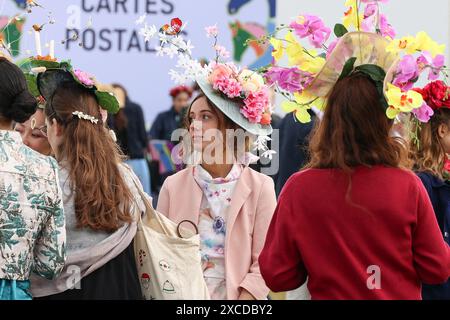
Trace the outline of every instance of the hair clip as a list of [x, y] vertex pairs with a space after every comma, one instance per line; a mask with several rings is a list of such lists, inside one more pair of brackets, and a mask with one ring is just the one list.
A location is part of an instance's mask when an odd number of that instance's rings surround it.
[[87, 120], [94, 124], [97, 124], [99, 120], [92, 116], [85, 114], [84, 113], [79, 111], [76, 111], [72, 113], [73, 115], [79, 117], [77, 118]]

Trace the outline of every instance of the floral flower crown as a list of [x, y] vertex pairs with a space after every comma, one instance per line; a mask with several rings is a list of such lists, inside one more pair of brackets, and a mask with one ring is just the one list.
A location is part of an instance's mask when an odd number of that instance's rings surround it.
[[25, 74], [30, 92], [38, 99], [48, 101], [52, 96], [54, 91], [60, 83], [68, 81], [74, 81], [95, 94], [100, 107], [110, 113], [117, 113], [119, 110], [119, 104], [113, 93], [99, 90], [96, 86], [95, 78], [87, 73], [78, 69], [74, 69], [69, 61], [58, 62], [50, 57], [31, 57], [19, 62], [19, 66]]
[[[331, 29], [326, 27], [322, 19], [316, 16], [304, 14], [300, 15], [288, 25], [280, 25], [272, 36], [266, 37], [260, 41], [270, 41], [273, 48], [274, 63], [266, 69], [265, 78], [268, 84], [274, 86], [287, 100], [282, 106], [286, 112], [294, 112], [299, 121], [305, 123], [311, 120], [308, 110], [313, 107], [323, 110], [327, 94], [336, 81], [356, 71], [365, 73], [375, 82], [380, 92], [380, 98], [388, 117], [393, 119], [401, 113], [412, 113], [418, 121], [427, 122], [432, 114], [434, 106], [430, 104], [429, 89], [413, 89], [414, 84], [419, 80], [421, 75], [427, 72], [429, 81], [437, 80], [442, 74], [446, 77], [443, 54], [445, 47], [435, 42], [424, 32], [419, 32], [416, 37], [408, 36], [395, 40], [396, 33], [381, 10], [381, 3], [387, 3], [389, 0], [348, 0], [344, 3], [348, 8], [343, 17], [343, 23], [335, 24], [334, 31], [336, 38], [327, 47], [326, 43], [331, 36]], [[444, 90], [438, 90], [439, 95], [431, 101], [439, 100], [439, 104], [446, 105], [448, 98], [448, 87]], [[356, 46], [360, 47], [342, 63], [336, 63], [339, 55], [344, 56]], [[307, 39], [312, 49], [307, 49], [297, 39]], [[281, 59], [287, 54], [289, 66], [280, 66]], [[358, 40], [362, 38], [371, 39], [366, 47]], [[445, 86], [440, 82], [428, 85], [435, 88]], [[351, 26], [357, 29], [356, 33], [347, 31]], [[322, 90], [318, 90], [317, 85], [327, 83]], [[375, 62], [364, 65], [364, 60], [371, 60]], [[285, 32], [285, 37], [280, 37], [281, 32]], [[329, 81], [323, 81], [327, 76]]]

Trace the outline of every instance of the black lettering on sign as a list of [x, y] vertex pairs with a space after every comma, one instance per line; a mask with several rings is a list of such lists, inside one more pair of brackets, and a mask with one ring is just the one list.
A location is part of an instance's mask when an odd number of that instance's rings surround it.
[[[82, 44], [83, 42], [83, 46], [87, 51], [91, 51], [95, 48], [96, 40], [96, 36], [95, 31], [91, 29], [86, 29], [88, 30], [84, 30], [82, 38], [83, 39]], [[90, 42], [89, 40], [90, 38]]]
[[137, 49], [140, 53], [141, 49], [141, 47], [139, 39], [141, 39], [140, 38], [136, 30], [134, 30], [132, 34], [131, 38], [128, 45], [127, 51], [131, 51], [132, 48], [137, 48]]
[[[76, 42], [79, 37], [79, 30], [77, 29], [66, 29], [66, 40], [67, 38], [66, 42], [65, 40], [66, 50], [69, 50], [70, 48], [70, 43], [72, 42]], [[76, 35], [76, 37], [73, 36]]]
[[93, 4], [89, 9], [86, 5], [87, 0], [82, 0], [82, 7], [83, 11], [87, 12], [91, 12], [94, 11], [95, 8]]
[[123, 33], [124, 33], [128, 30], [124, 29], [114, 29], [114, 31], [118, 33], [118, 50], [119, 52], [122, 51], [122, 37]]
[[100, 45], [99, 49], [102, 51], [110, 51], [112, 46], [111, 40], [110, 39], [105, 37], [105, 33], [106, 34], [110, 35], [111, 34], [111, 30], [107, 29], [104, 29], [100, 31], [100, 35], [99, 36], [102, 41], [107, 44], [106, 46]]
[[145, 43], [145, 51], [148, 52], [152, 53], [156, 53], [156, 49], [151, 47], [150, 46], [150, 41], [146, 42]]
[[118, 13], [119, 11], [119, 5], [122, 6], [122, 9], [124, 13], [125, 13], [129, 12], [127, 10], [126, 4], [128, 0], [116, 0], [115, 3], [115, 13]]
[[166, 15], [169, 15], [173, 13], [174, 11], [174, 7], [173, 3], [167, 0], [162, 0], [162, 3], [166, 5], [167, 8], [168, 6], [168, 9], [162, 9], [162, 11], [161, 12]]
[[111, 13], [111, 9], [109, 5], [109, 0], [100, 0], [100, 1], [97, 8], [97, 12], [99, 12], [103, 9], [105, 9], [109, 12], [107, 13]]
[[146, 0], [146, 13], [149, 14], [155, 14], [159, 13], [156, 11], [152, 11], [151, 7], [155, 5], [156, 3], [156, 1], [148, 0]]
[[143, 0], [135, 0], [135, 7], [134, 5], [135, 10], [134, 13], [136, 14], [140, 13], [139, 6], [139, 2]]

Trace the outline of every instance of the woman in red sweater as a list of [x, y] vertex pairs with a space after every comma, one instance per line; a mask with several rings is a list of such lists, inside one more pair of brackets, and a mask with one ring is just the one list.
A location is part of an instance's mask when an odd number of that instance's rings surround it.
[[286, 184], [279, 198], [279, 202], [269, 229], [265, 245], [259, 259], [261, 273], [270, 289], [276, 292], [292, 290], [299, 287], [308, 279], [308, 288], [313, 299], [421, 299], [421, 282], [436, 284], [445, 282], [450, 277], [450, 249], [442, 238], [429, 197], [419, 179], [410, 171], [406, 169], [406, 151], [401, 141], [390, 136], [392, 121], [387, 118], [375, 82], [365, 73], [355, 71], [336, 83], [328, 97], [327, 106], [323, 120], [312, 139], [310, 147], [311, 157], [309, 168], [294, 175]]

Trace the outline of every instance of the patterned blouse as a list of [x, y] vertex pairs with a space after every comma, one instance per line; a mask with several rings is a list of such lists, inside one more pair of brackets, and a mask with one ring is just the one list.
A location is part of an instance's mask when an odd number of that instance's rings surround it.
[[32, 271], [45, 278], [53, 278], [62, 270], [65, 260], [65, 223], [61, 189], [58, 184], [57, 165], [55, 160], [41, 155], [24, 145], [19, 133], [11, 131], [0, 131], [0, 271], [0, 279], [27, 281]]

